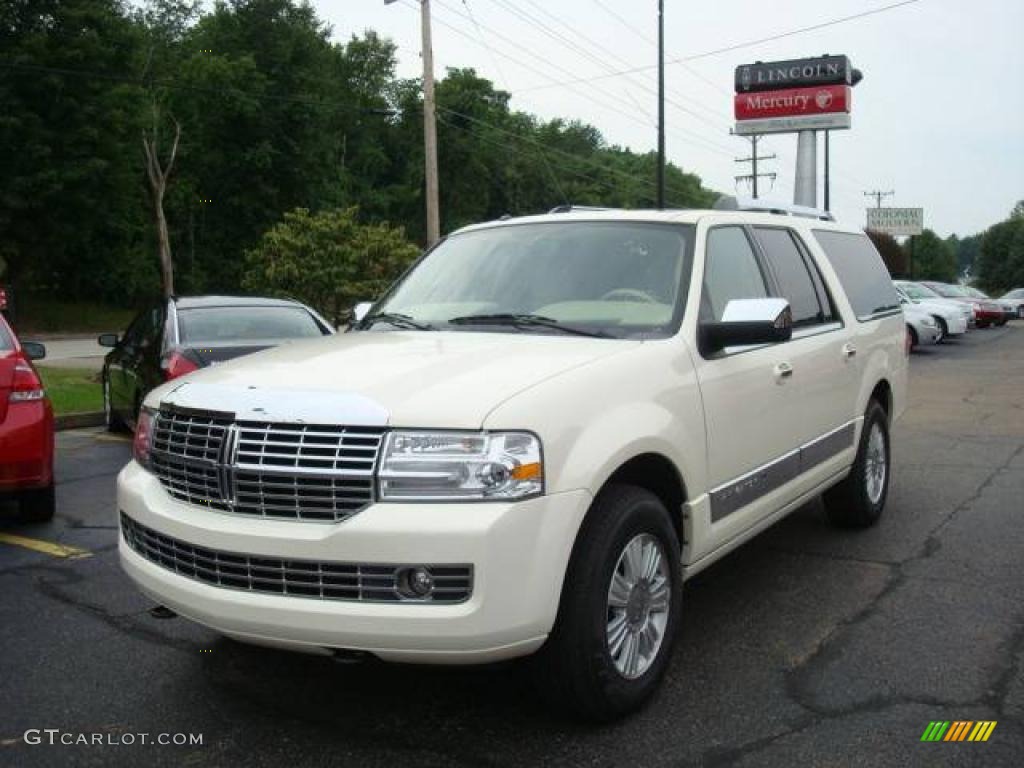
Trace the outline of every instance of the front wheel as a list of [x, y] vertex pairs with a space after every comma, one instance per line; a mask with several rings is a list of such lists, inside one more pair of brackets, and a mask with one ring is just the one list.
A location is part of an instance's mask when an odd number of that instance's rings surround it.
[[939, 330], [939, 335], [935, 342], [936, 344], [941, 343], [945, 340], [948, 334], [948, 327], [944, 319], [938, 316], [933, 316], [933, 318], [936, 322]]
[[857, 454], [849, 475], [841, 482], [824, 493], [824, 499], [827, 516], [832, 523], [840, 527], [855, 528], [865, 528], [874, 525], [880, 517], [886, 502], [890, 479], [891, 457], [887, 412], [873, 399], [866, 410]]
[[669, 515], [661, 501], [649, 491], [633, 486], [615, 485], [600, 492], [576, 541], [563, 587], [558, 617], [553, 631], [535, 660], [536, 679], [545, 697], [558, 708], [580, 718], [601, 722], [611, 720], [641, 708], [655, 692], [667, 668], [678, 627], [681, 604], [680, 546]]

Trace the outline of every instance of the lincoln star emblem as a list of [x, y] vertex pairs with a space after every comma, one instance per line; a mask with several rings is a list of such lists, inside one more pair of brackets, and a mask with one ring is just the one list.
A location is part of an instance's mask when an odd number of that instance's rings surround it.
[[817, 93], [815, 99], [817, 106], [821, 109], [825, 109], [829, 107], [832, 102], [833, 98], [832, 94], [828, 91], [823, 90]]

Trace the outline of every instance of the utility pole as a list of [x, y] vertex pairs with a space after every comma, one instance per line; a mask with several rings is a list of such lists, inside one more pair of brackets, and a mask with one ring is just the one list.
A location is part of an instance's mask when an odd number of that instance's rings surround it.
[[758, 164], [760, 160], [764, 160], [777, 159], [775, 154], [759, 156], [757, 150], [758, 142], [761, 137], [757, 135], [753, 135], [748, 138], [751, 142], [751, 156], [743, 158], [735, 158], [735, 162], [740, 163], [746, 163], [748, 162], [752, 164], [752, 173], [747, 175], [739, 175], [734, 177], [737, 183], [750, 181], [752, 188], [752, 195], [754, 199], [758, 199], [758, 178], [769, 178], [774, 182], [777, 177], [776, 172], [762, 173], [758, 173]]
[[664, 71], [664, 0], [658, 0], [658, 146], [657, 169], [657, 209], [664, 209], [665, 205], [665, 94]]
[[891, 190], [888, 191], [875, 190], [871, 191], [865, 191], [863, 196], [875, 198], [876, 202], [876, 208], [882, 208], [882, 200], [886, 197], [892, 196], [896, 193]]
[[429, 0], [421, 0], [421, 8], [424, 109], [424, 131], [427, 233], [427, 248], [433, 246], [440, 238], [438, 170], [434, 87], [430, 4]]

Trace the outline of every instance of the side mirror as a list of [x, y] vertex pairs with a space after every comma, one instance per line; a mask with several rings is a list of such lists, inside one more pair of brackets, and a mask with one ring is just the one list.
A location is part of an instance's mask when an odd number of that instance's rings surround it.
[[100, 346], [113, 348], [117, 346], [119, 339], [118, 334], [112, 333], [106, 333], [99, 335], [97, 342]]
[[26, 356], [31, 360], [40, 360], [46, 358], [46, 349], [44, 344], [36, 342], [22, 342], [21, 345]]
[[374, 304], [371, 302], [361, 302], [356, 304], [352, 311], [352, 324], [361, 322], [366, 316]]
[[792, 335], [792, 314], [788, 301], [778, 298], [732, 300], [728, 303], [720, 321], [700, 323], [699, 328], [699, 339], [702, 351], [707, 355], [729, 347], [768, 344], [788, 341]]

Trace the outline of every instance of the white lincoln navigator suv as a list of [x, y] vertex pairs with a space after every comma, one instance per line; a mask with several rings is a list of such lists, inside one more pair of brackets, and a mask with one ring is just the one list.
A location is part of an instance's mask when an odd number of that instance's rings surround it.
[[682, 612], [682, 582], [820, 493], [831, 519], [840, 526], [871, 526], [884, 509], [891, 473], [889, 426], [905, 407], [907, 336], [898, 298], [880, 257], [865, 234], [803, 211], [725, 211], [574, 211], [499, 221], [463, 228], [427, 253], [343, 335], [291, 344], [201, 371], [162, 386], [145, 397], [131, 461], [117, 479], [121, 562], [140, 590], [178, 614], [244, 642], [323, 654], [366, 655], [403, 662], [471, 664], [528, 656], [547, 697], [585, 717], [607, 720], [637, 708], [651, 695], [666, 670]]

